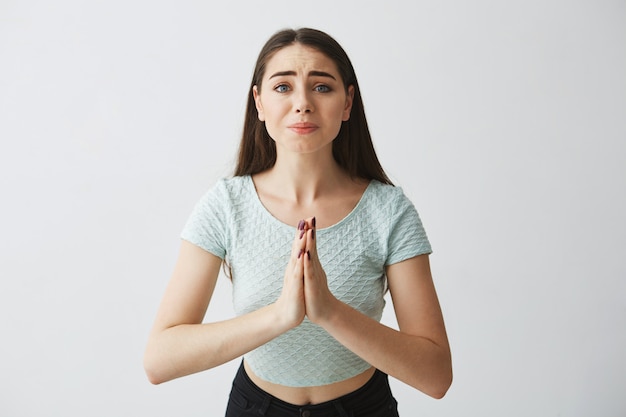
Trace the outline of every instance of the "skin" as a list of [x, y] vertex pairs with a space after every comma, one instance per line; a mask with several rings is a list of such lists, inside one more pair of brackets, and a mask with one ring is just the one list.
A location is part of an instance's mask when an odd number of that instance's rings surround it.
[[[149, 380], [156, 384], [215, 367], [239, 357], [300, 324], [305, 316], [322, 327], [341, 343], [374, 366], [362, 374], [334, 384], [312, 387], [287, 387], [262, 380], [244, 363], [251, 380], [271, 394], [292, 404], [313, 404], [327, 401], [356, 390], [372, 376], [375, 367], [435, 398], [443, 398], [452, 381], [451, 355], [441, 311], [431, 274], [428, 255], [421, 255], [387, 267], [386, 272], [399, 330], [385, 326], [338, 300], [329, 290], [325, 272], [317, 254], [315, 230], [333, 225], [349, 214], [358, 202], [367, 186], [367, 181], [350, 178], [332, 158], [332, 143], [343, 121], [350, 117], [353, 87], [345, 88], [333, 61], [314, 49], [298, 44], [280, 49], [269, 61], [262, 84], [253, 89], [258, 114], [276, 144], [277, 160], [273, 168], [252, 176], [258, 195], [265, 208], [276, 218], [295, 227], [290, 260], [284, 274], [282, 291], [275, 303], [248, 314], [220, 322], [202, 323], [222, 264], [219, 258], [185, 241], [181, 242], [179, 257], [159, 309], [146, 349], [144, 364]], [[295, 228], [300, 222], [302, 230]]]

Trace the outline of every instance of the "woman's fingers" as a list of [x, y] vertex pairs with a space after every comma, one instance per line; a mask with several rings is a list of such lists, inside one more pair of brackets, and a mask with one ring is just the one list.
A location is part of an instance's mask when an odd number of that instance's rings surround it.
[[306, 238], [306, 250], [303, 268], [304, 276], [304, 290], [306, 310], [306, 314], [312, 322], [321, 323], [329, 313], [332, 303], [335, 299], [328, 287], [326, 274], [319, 260], [317, 250], [317, 241], [316, 218], [307, 219], [307, 223], [311, 228], [307, 231]]
[[282, 291], [276, 303], [279, 307], [281, 312], [282, 318], [288, 322], [290, 327], [295, 327], [303, 320], [305, 315], [304, 292], [304, 260], [306, 245], [306, 240], [304, 236], [306, 233], [306, 225], [303, 219], [298, 225], [293, 241], [291, 255], [284, 274], [284, 279]]
[[310, 260], [312, 256], [317, 256], [315, 241], [316, 233], [316, 217], [311, 217], [303, 221], [303, 228], [301, 232], [300, 237], [304, 242], [304, 250], [302, 255], [307, 257], [308, 260]]
[[301, 258], [306, 249], [306, 240], [304, 237], [307, 231], [307, 226], [305, 220], [301, 220], [298, 224], [294, 239], [292, 246], [292, 252], [290, 261], [295, 265], [297, 260]]

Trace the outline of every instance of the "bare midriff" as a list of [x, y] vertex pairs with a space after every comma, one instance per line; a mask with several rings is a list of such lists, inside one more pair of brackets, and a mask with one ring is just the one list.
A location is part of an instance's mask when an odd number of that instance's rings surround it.
[[366, 384], [375, 372], [375, 368], [371, 367], [366, 371], [351, 378], [338, 382], [326, 385], [306, 387], [291, 387], [273, 383], [262, 379], [256, 375], [250, 368], [248, 364], [244, 360], [244, 367], [247, 374], [253, 383], [266, 392], [279, 399], [294, 405], [312, 405], [330, 401], [357, 390]]

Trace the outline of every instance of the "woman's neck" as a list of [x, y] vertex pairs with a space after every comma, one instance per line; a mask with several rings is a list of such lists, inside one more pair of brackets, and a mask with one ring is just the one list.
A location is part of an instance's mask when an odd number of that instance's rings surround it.
[[344, 186], [347, 182], [351, 181], [349, 176], [336, 162], [333, 158], [321, 158], [311, 155], [299, 155], [293, 158], [277, 158], [276, 164], [270, 169], [255, 176], [255, 182], [262, 182], [266, 192], [279, 193], [282, 197], [295, 203], [307, 204], [326, 194], [332, 194]]

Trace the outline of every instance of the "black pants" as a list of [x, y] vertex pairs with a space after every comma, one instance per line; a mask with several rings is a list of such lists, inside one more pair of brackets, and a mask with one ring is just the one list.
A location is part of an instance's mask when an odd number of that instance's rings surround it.
[[257, 417], [261, 416], [270, 417], [398, 417], [397, 403], [392, 395], [389, 385], [387, 375], [377, 369], [369, 381], [362, 387], [353, 392], [330, 401], [314, 405], [307, 405], [299, 406], [285, 402], [267, 393], [252, 382], [246, 373], [242, 363], [234, 380], [226, 412], [226, 417]]

